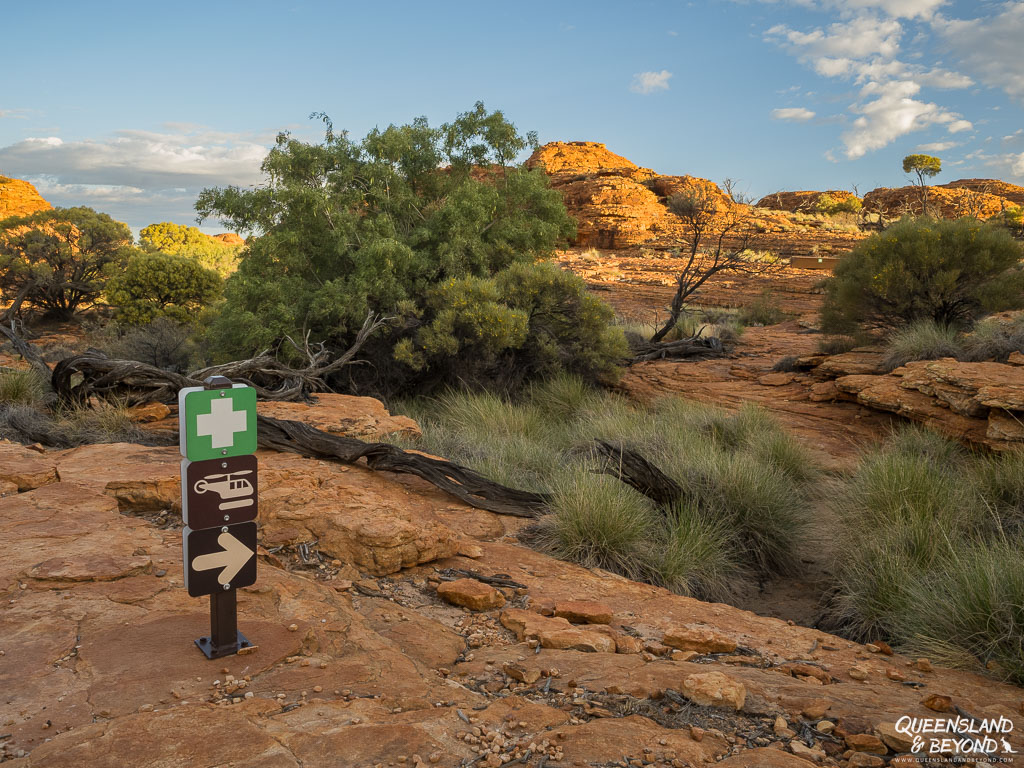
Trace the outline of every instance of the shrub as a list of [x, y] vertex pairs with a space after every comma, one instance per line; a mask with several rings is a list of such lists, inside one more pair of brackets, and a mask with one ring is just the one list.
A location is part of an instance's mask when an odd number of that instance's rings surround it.
[[187, 373], [192, 367], [199, 350], [198, 345], [194, 339], [195, 327], [167, 317], [158, 317], [145, 325], [133, 326], [121, 326], [115, 323], [108, 325], [97, 340], [97, 345], [111, 358], [140, 361], [160, 368], [178, 373]]
[[226, 277], [236, 270], [240, 252], [244, 246], [227, 244], [205, 234], [195, 227], [175, 224], [170, 221], [148, 225], [140, 230], [139, 244], [141, 249], [149, 253], [163, 253], [186, 257], [196, 262], [203, 267], [214, 271], [222, 277]]
[[[196, 204], [201, 217], [218, 216], [234, 231], [258, 233], [249, 239], [237, 271], [226, 283], [224, 308], [213, 328], [212, 339], [219, 357], [236, 358], [279, 345], [285, 337], [300, 338], [308, 331], [312, 342], [323, 342], [330, 352], [348, 349], [369, 313], [405, 319], [365, 347], [363, 355], [372, 365], [346, 369], [346, 376], [364, 376], [358, 383], [386, 394], [421, 390], [447, 350], [457, 348], [458, 365], [472, 365], [475, 352], [495, 353], [495, 365], [503, 362], [505, 342], [515, 340], [497, 323], [527, 309], [512, 305], [513, 292], [462, 281], [487, 281], [515, 263], [531, 264], [548, 256], [576, 230], [558, 191], [551, 189], [544, 171], [514, 164], [514, 158], [537, 141], [532, 134], [523, 135], [499, 112], [488, 112], [481, 102], [441, 127], [432, 127], [421, 117], [406, 125], [375, 129], [359, 142], [327, 121], [324, 142], [310, 145], [283, 132], [262, 165], [267, 183], [249, 191], [232, 188], [204, 190]], [[465, 306], [452, 317], [438, 304], [441, 295], [454, 293], [482, 302], [475, 310]], [[559, 350], [536, 350], [557, 355], [574, 353], [575, 347], [565, 343], [567, 330], [557, 332]], [[537, 324], [523, 348], [545, 343], [546, 329]], [[601, 342], [578, 331], [577, 341], [586, 349]], [[565, 308], [593, 316], [589, 304]], [[429, 327], [438, 324], [418, 340], [416, 330]], [[397, 368], [395, 355], [411, 365]]]
[[960, 358], [964, 351], [960, 332], [954, 328], [940, 324], [930, 319], [922, 319], [895, 331], [887, 343], [886, 353], [881, 364], [885, 370], [892, 370], [909, 362], [920, 360], [931, 360], [947, 357]]
[[885, 230], [858, 243], [850, 254], [840, 261], [828, 286], [822, 313], [822, 328], [828, 332], [846, 333], [863, 326], [901, 327], [921, 319], [930, 319], [945, 326], [964, 327], [988, 312], [1024, 305], [1024, 273], [1018, 267], [1022, 249], [1005, 230], [970, 219], [944, 220], [905, 218]]
[[23, 290], [28, 303], [59, 319], [69, 319], [79, 308], [91, 306], [100, 296], [111, 268], [124, 260], [132, 240], [128, 226], [87, 207], [50, 209], [0, 221], [0, 292], [10, 301]]
[[837, 336], [826, 336], [819, 340], [816, 349], [819, 354], [830, 355], [836, 355], [848, 352], [861, 345], [859, 340], [853, 336], [841, 335]]
[[522, 381], [554, 375], [564, 371], [593, 380], [614, 378], [619, 363], [629, 354], [623, 333], [613, 322], [613, 310], [587, 293], [582, 278], [545, 263], [532, 265], [516, 264], [491, 278], [468, 277], [444, 282], [427, 291], [421, 326], [414, 336], [403, 339], [396, 345], [394, 358], [420, 375], [414, 378], [418, 390], [461, 382], [514, 388]]
[[788, 314], [781, 309], [770, 290], [765, 290], [757, 300], [739, 310], [737, 318], [743, 325], [758, 325], [765, 326], [777, 324], [787, 319]]
[[111, 279], [108, 286], [108, 300], [117, 307], [117, 321], [130, 325], [144, 325], [159, 317], [167, 317], [183, 323], [193, 320], [199, 312], [219, 296], [222, 288], [221, 279], [217, 273], [186, 257], [160, 253], [138, 253], [129, 259], [123, 272]]
[[587, 567], [599, 567], [637, 579], [649, 578], [652, 567], [651, 544], [656, 523], [650, 502], [638, 492], [609, 476], [595, 474], [586, 467], [578, 466], [569, 469], [555, 479], [553, 486], [552, 513], [544, 518], [531, 533], [531, 538], [538, 546], [560, 558], [579, 563]]
[[33, 406], [39, 406], [43, 403], [48, 387], [35, 371], [31, 370], [0, 369], [0, 404], [19, 404]]
[[[401, 409], [419, 419], [424, 437], [411, 445], [474, 468], [488, 476], [511, 485], [554, 494], [552, 509], [523, 539], [559, 556], [665, 585], [684, 594], [718, 599], [733, 591], [732, 579], [754, 573], [764, 575], [793, 569], [795, 550], [809, 518], [809, 498], [819, 473], [810, 456], [763, 411], [749, 406], [734, 414], [677, 398], [664, 399], [650, 408], [636, 406], [620, 396], [589, 390], [580, 378], [563, 377], [528, 388], [526, 398], [516, 402], [493, 394], [454, 392], [433, 400], [398, 404]], [[614, 478], [615, 466], [598, 463], [592, 448], [595, 438], [622, 444], [646, 457], [685, 490], [678, 503], [656, 511], [652, 502]]]
[[924, 653], [944, 663], [993, 671], [1020, 684], [1024, 679], [1020, 650], [1024, 641], [1024, 524], [1024, 450], [1001, 455], [975, 454], [919, 426], [898, 432], [883, 446], [864, 455], [854, 473], [829, 494], [840, 524], [834, 590], [827, 614], [834, 626], [860, 639], [884, 638], [908, 652]]
[[862, 208], [862, 202], [860, 198], [854, 196], [838, 199], [826, 193], [819, 196], [815, 204], [814, 209], [818, 212], [828, 215], [832, 215], [844, 213], [859, 213]]
[[1013, 320], [1005, 323], [992, 319], [979, 322], [963, 340], [963, 350], [958, 359], [969, 361], [984, 361], [991, 360], [1005, 362], [1014, 351], [1024, 353], [1024, 315], [1020, 315]]

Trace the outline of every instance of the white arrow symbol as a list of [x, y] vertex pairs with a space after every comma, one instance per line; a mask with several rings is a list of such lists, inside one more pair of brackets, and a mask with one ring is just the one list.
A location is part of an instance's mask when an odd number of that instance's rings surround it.
[[218, 582], [223, 585], [230, 582], [255, 553], [228, 532], [222, 532], [217, 539], [218, 544], [222, 547], [222, 551], [203, 555], [193, 558], [192, 567], [197, 571], [204, 571], [219, 568], [223, 569], [218, 578]]

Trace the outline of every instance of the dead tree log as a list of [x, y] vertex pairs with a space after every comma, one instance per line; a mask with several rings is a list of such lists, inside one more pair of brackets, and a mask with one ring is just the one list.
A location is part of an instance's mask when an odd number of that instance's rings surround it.
[[594, 454], [602, 459], [600, 466], [602, 472], [613, 476], [635, 489], [652, 500], [662, 509], [668, 508], [682, 498], [684, 492], [682, 487], [647, 459], [637, 452], [625, 447], [622, 443], [602, 440], [595, 440], [593, 448]]
[[83, 403], [94, 396], [119, 400], [129, 406], [153, 401], [173, 403], [182, 387], [200, 386], [207, 377], [219, 375], [255, 388], [259, 398], [265, 400], [303, 400], [313, 393], [330, 391], [328, 377], [345, 366], [355, 363], [355, 357], [370, 336], [389, 319], [369, 314], [351, 346], [336, 358], [322, 344], [311, 346], [307, 336], [302, 347], [289, 338], [288, 342], [307, 358], [306, 366], [293, 369], [266, 352], [253, 358], [207, 367], [182, 376], [139, 361], [110, 359], [102, 352], [92, 349], [59, 362], [52, 373], [51, 382], [53, 390], [62, 401]]
[[721, 356], [725, 354], [725, 349], [720, 339], [716, 337], [708, 337], [697, 336], [669, 342], [646, 342], [635, 346], [633, 350], [634, 354], [633, 362], [649, 361], [658, 359], [697, 358], [701, 359]]
[[357, 439], [331, 434], [297, 421], [258, 416], [256, 421], [259, 446], [280, 451], [297, 453], [304, 456], [339, 461], [350, 464], [365, 458], [368, 468], [416, 475], [473, 507], [500, 514], [529, 518], [538, 517], [547, 512], [549, 499], [547, 495], [513, 489], [491, 481], [471, 469], [439, 459], [405, 451], [393, 445], [382, 443], [366, 443]]

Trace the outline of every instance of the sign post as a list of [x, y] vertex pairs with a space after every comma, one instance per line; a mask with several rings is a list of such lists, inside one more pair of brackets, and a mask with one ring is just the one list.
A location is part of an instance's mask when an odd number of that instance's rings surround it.
[[211, 635], [196, 639], [195, 643], [210, 660], [230, 655], [252, 645], [237, 629], [237, 588], [252, 585], [256, 579], [258, 472], [256, 457], [256, 392], [250, 387], [231, 383], [226, 377], [214, 376], [204, 380], [205, 387], [190, 387], [179, 390], [179, 429], [180, 435], [183, 530], [183, 556], [186, 589], [192, 597], [210, 595]]

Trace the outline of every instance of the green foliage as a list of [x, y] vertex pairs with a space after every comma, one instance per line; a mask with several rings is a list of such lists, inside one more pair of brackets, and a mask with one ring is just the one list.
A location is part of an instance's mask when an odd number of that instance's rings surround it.
[[395, 358], [421, 374], [419, 380], [429, 380], [433, 385], [467, 383], [513, 387], [521, 381], [569, 371], [592, 380], [614, 377], [619, 362], [629, 354], [621, 330], [613, 324], [613, 310], [587, 293], [583, 279], [548, 263], [514, 264], [491, 278], [470, 277], [446, 280], [426, 291], [421, 327], [412, 335], [396, 343]]
[[122, 262], [132, 241], [131, 232], [127, 226], [88, 207], [50, 209], [0, 221], [0, 292], [10, 301], [23, 292], [28, 303], [57, 318], [66, 319], [78, 309], [92, 305], [101, 295], [106, 280], [112, 268]]
[[[419, 400], [397, 406], [420, 422], [424, 437], [410, 445], [474, 468], [489, 477], [511, 485], [554, 494], [551, 512], [526, 534], [524, 539], [555, 555], [663, 585], [683, 594], [719, 599], [733, 593], [735, 577], [792, 570], [796, 562], [795, 549], [808, 522], [811, 491], [820, 474], [810, 456], [765, 413], [749, 406], [734, 414], [676, 399], [667, 399], [650, 408], [639, 407], [622, 398], [588, 388], [581, 378], [561, 375], [529, 387], [519, 402], [486, 393], [450, 393], [434, 401]], [[645, 456], [684, 488], [684, 497], [668, 508], [656, 509], [653, 502], [617, 480], [615, 469], [590, 451], [595, 439], [619, 442]]]
[[899, 432], [883, 446], [864, 455], [855, 472], [829, 494], [839, 519], [835, 593], [828, 610], [832, 625], [862, 639], [885, 638], [909, 652], [924, 653], [944, 663], [993, 671], [1020, 684], [1024, 679], [1021, 649], [1024, 638], [1024, 480], [1024, 450], [1000, 455], [974, 454], [922, 427], [912, 427]]
[[47, 390], [47, 383], [41, 380], [38, 374], [33, 370], [0, 369], [0, 404], [20, 404], [32, 406], [42, 406]]
[[[508, 340], [514, 338], [494, 327], [498, 319], [511, 317], [497, 307], [494, 294], [480, 283], [440, 289], [450, 281], [485, 280], [518, 262], [529, 264], [552, 253], [557, 244], [574, 233], [574, 224], [543, 172], [512, 164], [519, 151], [536, 144], [533, 135], [522, 136], [500, 112], [487, 112], [481, 104], [436, 129], [421, 117], [406, 125], [375, 129], [359, 142], [335, 130], [328, 119], [323, 144], [307, 144], [283, 132], [262, 165], [267, 182], [252, 191], [234, 187], [204, 190], [196, 204], [201, 217], [218, 216], [234, 231], [253, 233], [237, 271], [227, 282], [225, 307], [212, 332], [221, 356], [238, 357], [277, 345], [286, 336], [301, 338], [305, 333], [335, 349], [347, 349], [368, 313], [405, 316], [410, 322], [376, 344], [365, 373], [393, 374], [393, 354], [414, 368], [430, 369], [430, 351], [452, 343], [444, 335], [474, 341], [458, 354], [468, 353], [493, 333]], [[437, 296], [446, 290], [475, 296], [481, 303], [480, 316], [438, 317]], [[438, 321], [433, 338], [411, 339], [418, 314], [428, 326]], [[387, 389], [389, 382], [378, 380], [374, 386]], [[421, 379], [405, 378], [410, 387]]]
[[145, 251], [151, 253], [159, 252], [187, 257], [194, 260], [204, 267], [215, 271], [222, 277], [226, 277], [236, 269], [240, 252], [244, 246], [227, 244], [205, 234], [195, 227], [175, 224], [171, 222], [163, 222], [149, 225], [140, 231], [139, 246]]
[[838, 199], [826, 193], [819, 196], [815, 204], [814, 211], [828, 215], [835, 215], [845, 213], [851, 213], [855, 214], [860, 212], [862, 208], [862, 202], [860, 198], [854, 196]]
[[139, 252], [129, 258], [123, 271], [110, 280], [108, 286], [108, 301], [117, 307], [117, 318], [119, 322], [130, 325], [144, 325], [159, 317], [167, 317], [182, 323], [192, 321], [201, 310], [219, 297], [222, 289], [222, 280], [216, 271], [206, 268], [192, 258], [157, 252]]
[[1024, 306], [1024, 275], [1019, 266], [1023, 250], [1005, 230], [970, 219], [942, 220], [905, 218], [887, 229], [858, 243], [850, 254], [840, 261], [827, 285], [825, 302], [822, 313], [822, 328], [829, 332], [848, 333], [859, 327], [898, 327], [926, 318], [951, 327], [967, 326], [987, 312]]
[[960, 358], [964, 350], [960, 332], [954, 328], [937, 323], [930, 319], [921, 319], [895, 331], [887, 342], [886, 354], [882, 362], [883, 369], [892, 370], [909, 362], [920, 360], [931, 360], [947, 357]]
[[749, 326], [757, 325], [764, 326], [773, 325], [782, 322], [790, 316], [782, 310], [770, 289], [766, 289], [754, 302], [741, 308], [736, 318], [744, 325]]
[[902, 167], [904, 172], [917, 174], [923, 185], [923, 177], [932, 177], [941, 172], [941, 162], [940, 158], [923, 154], [911, 154], [903, 158]]

